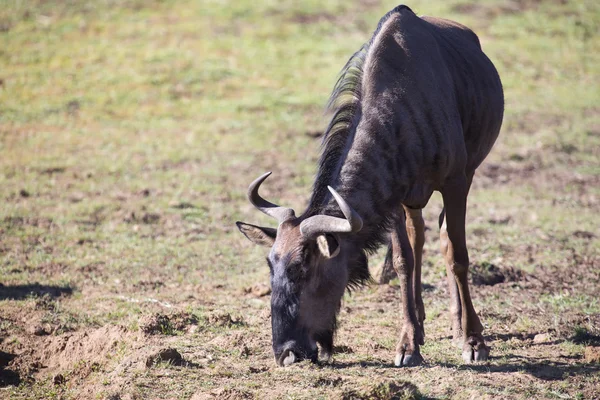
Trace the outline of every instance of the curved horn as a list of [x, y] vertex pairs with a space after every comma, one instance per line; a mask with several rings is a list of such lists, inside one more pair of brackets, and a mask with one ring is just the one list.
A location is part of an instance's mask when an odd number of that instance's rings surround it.
[[290, 208], [281, 207], [270, 202], [264, 199], [257, 193], [260, 186], [267, 177], [271, 175], [272, 172], [267, 172], [256, 179], [251, 183], [248, 189], [247, 196], [250, 202], [258, 209], [264, 213], [278, 220], [279, 223], [291, 218], [295, 217], [294, 211]]
[[300, 225], [300, 230], [303, 236], [309, 238], [314, 238], [325, 233], [354, 233], [360, 231], [363, 225], [363, 221], [358, 214], [332, 187], [328, 186], [329, 190], [335, 199], [346, 219], [325, 215], [315, 215], [303, 221]]

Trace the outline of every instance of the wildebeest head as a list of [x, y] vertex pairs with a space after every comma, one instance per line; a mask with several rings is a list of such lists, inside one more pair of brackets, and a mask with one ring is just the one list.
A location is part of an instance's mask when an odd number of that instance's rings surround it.
[[276, 362], [282, 367], [303, 359], [317, 360], [318, 356], [317, 343], [321, 346], [322, 358], [327, 358], [331, 355], [337, 314], [343, 294], [348, 282], [348, 254], [353, 252], [345, 251], [345, 247], [352, 246], [344, 238], [345, 234], [356, 232], [362, 228], [362, 221], [360, 217], [335, 190], [329, 187], [345, 218], [322, 215], [316, 215], [305, 218], [297, 218], [293, 210], [275, 205], [259, 196], [258, 188], [270, 174], [269, 172], [256, 179], [248, 188], [248, 197], [251, 203], [262, 212], [278, 220], [279, 225], [277, 229], [237, 222], [238, 229], [249, 239], [256, 244], [272, 247], [267, 259], [270, 271], [272, 293], [271, 299], [272, 343]]

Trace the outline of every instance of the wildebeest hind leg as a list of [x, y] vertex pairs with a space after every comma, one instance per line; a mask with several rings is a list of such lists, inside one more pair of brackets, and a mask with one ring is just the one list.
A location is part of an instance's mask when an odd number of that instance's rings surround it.
[[[450, 312], [451, 328], [454, 340], [462, 349], [463, 339], [463, 335], [461, 319], [462, 311], [460, 296], [458, 290], [458, 286], [456, 281], [450, 264], [446, 263], [447, 282], [450, 298]], [[440, 246], [442, 255], [445, 259], [449, 243], [445, 217], [445, 209], [443, 209], [439, 217], [440, 229]]]
[[380, 274], [377, 280], [379, 284], [386, 284], [388, 283], [397, 276], [394, 269], [392, 259], [393, 259], [392, 248], [391, 242], [389, 243], [387, 252], [384, 263], [382, 265]]
[[404, 217], [402, 214], [400, 220], [391, 234], [392, 260], [394, 268], [398, 274], [401, 292], [402, 304], [402, 313], [403, 318], [401, 334], [396, 351], [395, 366], [415, 366], [421, 364], [423, 359], [420, 354], [419, 345], [423, 341], [415, 310], [415, 302], [414, 298], [412, 277], [414, 268], [414, 262], [412, 249], [407, 234]]
[[465, 224], [467, 198], [470, 180], [464, 174], [446, 182], [442, 190], [442, 194], [446, 215], [446, 228], [448, 240], [445, 255], [445, 260], [452, 272], [457, 285], [461, 303], [461, 319], [463, 335], [463, 358], [466, 363], [487, 360], [489, 353], [489, 348], [485, 343], [482, 335], [483, 327], [476, 313], [471, 300], [468, 285], [468, 272], [469, 258], [466, 245]]

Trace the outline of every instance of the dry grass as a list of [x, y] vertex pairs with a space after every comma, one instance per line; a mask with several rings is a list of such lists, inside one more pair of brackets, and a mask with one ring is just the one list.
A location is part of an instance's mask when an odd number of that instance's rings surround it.
[[[262, 2], [80, 1], [22, 1], [0, 0], [0, 219], [0, 397], [15, 399], [317, 398], [600, 399], [600, 328], [598, 292], [600, 285], [600, 133], [599, 42], [600, 10], [594, 1], [551, 1], [415, 2], [408, 5], [421, 14], [445, 16], [474, 27], [503, 78], [507, 100], [505, 124], [497, 147], [477, 174], [469, 203], [468, 238], [473, 265], [474, 301], [484, 323], [493, 358], [485, 364], [465, 367], [449, 338], [443, 263], [438, 253], [437, 230], [438, 196], [428, 205], [424, 273], [427, 319], [423, 366], [409, 370], [391, 367], [398, 327], [399, 296], [395, 284], [365, 288], [344, 298], [333, 364], [321, 366], [302, 363], [286, 369], [274, 367], [270, 346], [268, 271], [263, 249], [255, 248], [235, 230], [234, 220], [269, 224], [243, 198], [248, 183], [263, 171], [274, 170], [264, 195], [300, 210], [308, 198], [318, 152], [318, 134], [326, 124], [321, 111], [339, 68], [372, 31], [381, 15], [398, 4], [386, 2]], [[381, 253], [370, 260], [374, 268], [382, 262]]]

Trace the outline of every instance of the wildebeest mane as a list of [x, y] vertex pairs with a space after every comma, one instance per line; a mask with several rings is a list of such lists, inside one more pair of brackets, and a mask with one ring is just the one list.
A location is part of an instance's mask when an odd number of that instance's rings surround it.
[[[320, 213], [326, 206], [330, 196], [327, 185], [335, 186], [337, 180], [343, 164], [354, 139], [355, 132], [362, 115], [362, 82], [366, 57], [371, 46], [386, 21], [394, 14], [403, 9], [411, 10], [407, 6], [399, 5], [382, 17], [369, 42], [363, 44], [359, 50], [353, 54], [342, 69], [328, 101], [326, 111], [332, 114], [332, 118], [325, 131], [321, 149], [321, 156], [311, 198], [304, 216], [310, 216]], [[374, 234], [366, 244], [366, 248], [361, 253], [360, 259], [349, 264], [349, 289], [358, 287], [369, 282], [371, 278], [368, 269], [368, 263], [366, 254], [376, 250], [386, 239], [386, 233], [390, 221], [385, 221], [373, 230]]]
[[332, 114], [332, 118], [325, 131], [321, 147], [321, 155], [312, 194], [306, 214], [308, 216], [319, 212], [321, 207], [325, 205], [325, 201], [330, 196], [326, 185], [334, 185], [351, 144], [362, 113], [361, 103], [362, 99], [362, 81], [365, 61], [369, 49], [386, 21], [394, 14], [403, 9], [411, 10], [407, 6], [399, 5], [382, 17], [369, 42], [363, 44], [359, 50], [353, 54], [342, 69], [328, 101], [326, 108], [327, 113]]

